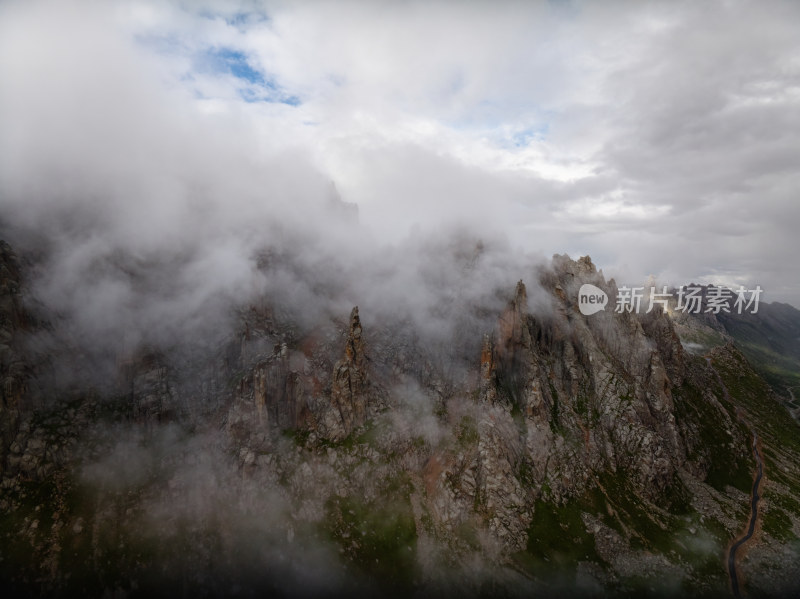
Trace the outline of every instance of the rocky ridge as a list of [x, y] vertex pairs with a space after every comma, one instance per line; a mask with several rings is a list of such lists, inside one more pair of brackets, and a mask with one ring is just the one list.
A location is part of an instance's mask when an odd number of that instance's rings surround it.
[[[146, 508], [165, 493], [187, 501], [193, 487], [183, 476], [199, 458], [175, 439], [176, 452], [146, 459], [145, 471], [119, 495], [91, 474], [116, 446], [96, 429], [99, 422], [115, 422], [152, 440], [184, 426], [189, 390], [210, 397], [208, 416], [191, 418], [191, 427], [177, 439], [210, 435], [215, 458], [242, 477], [230, 482], [254, 506], [266, 488], [286, 510], [265, 538], [278, 534], [289, 545], [312, 530], [338, 549], [360, 578], [401, 581], [399, 589], [433, 590], [463, 586], [464, 592], [477, 592], [490, 579], [515, 594], [553, 584], [538, 564], [549, 556], [564, 560], [558, 537], [568, 535], [581, 552], [562, 565], [579, 587], [630, 590], [637, 577], [699, 588], [712, 567], [711, 589], [724, 588], [724, 569], [685, 540], [662, 542], [663, 537], [702, 534], [721, 545], [741, 526], [750, 464], [747, 431], [735, 416], [749, 395], [725, 400], [708, 363], [685, 352], [670, 317], [657, 310], [648, 315], [602, 312], [586, 318], [577, 311], [577, 289], [587, 281], [616, 296], [616, 283], [605, 279], [588, 258], [555, 256], [551, 265], [538, 269], [528, 283], [548, 293], [549, 310], [530, 310], [527, 284], [520, 280], [492, 331], [484, 331], [468, 377], [451, 377], [434, 350], [394, 324], [365, 328], [355, 307], [346, 323], [333, 320], [305, 330], [279, 319], [280, 309], [267, 305], [243, 311], [241, 330], [205, 362], [213, 369], [189, 368], [152, 351], [120, 363], [120, 393], [99, 406], [89, 392], [70, 409], [31, 414], [22, 426], [12, 412], [26, 394], [6, 356], [3, 424], [9, 431], [3, 446], [5, 505], [24, 525], [9, 515], [15, 542], [48, 554], [48, 574], [31, 564], [22, 569], [55, 588], [66, 585], [66, 548], [89, 527], [92, 532], [87, 547], [95, 562], [111, 556], [101, 541], [112, 521], [102, 515], [121, 508], [134, 528], [138, 518], [157, 518]], [[58, 507], [46, 536], [32, 530], [19, 495], [25, 485], [64, 479], [59, 507], [76, 487], [104, 508], [94, 514]], [[135, 570], [152, 567], [136, 546], [175, 538], [146, 526], [116, 533], [130, 549], [133, 569], [121, 563], [89, 584], [130, 586]], [[20, 327], [17, 271], [7, 266], [3, 276], [4, 339], [14, 339]], [[790, 469], [779, 483], [793, 489], [800, 474], [786, 464], [795, 451], [790, 444], [771, 466]], [[204, 516], [195, 520], [201, 535], [228, 534]], [[798, 513], [785, 506], [781, 522], [797, 529]], [[189, 552], [193, 560], [217, 559], [201, 545]], [[786, 424], [765, 405], [761, 419], [774, 418], [783, 435]], [[727, 348], [727, 360], [741, 359], [734, 348]], [[223, 554], [238, 547], [232, 538]], [[46, 499], [35, 511], [48, 510]]]

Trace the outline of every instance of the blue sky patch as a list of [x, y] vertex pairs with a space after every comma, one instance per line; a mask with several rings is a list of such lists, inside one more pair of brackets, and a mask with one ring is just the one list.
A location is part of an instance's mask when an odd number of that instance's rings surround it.
[[205, 53], [200, 62], [204, 70], [219, 74], [230, 74], [242, 81], [243, 85], [237, 90], [240, 97], [247, 102], [259, 102], [282, 103], [293, 106], [301, 105], [300, 97], [286, 93], [277, 83], [274, 77], [257, 69], [253, 66], [244, 52], [230, 48], [211, 48]]
[[227, 72], [250, 83], [258, 85], [268, 85], [263, 75], [251, 66], [243, 52], [227, 48], [209, 50], [207, 54], [208, 65], [212, 71], [223, 72]]

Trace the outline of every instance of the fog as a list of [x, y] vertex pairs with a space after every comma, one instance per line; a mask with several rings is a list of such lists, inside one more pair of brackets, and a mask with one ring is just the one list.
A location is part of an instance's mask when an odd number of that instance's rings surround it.
[[30, 45], [30, 30], [37, 31], [36, 51], [20, 62], [12, 52], [3, 52], [3, 68], [14, 83], [2, 94], [4, 141], [2, 145], [3, 233], [19, 250], [39, 256], [31, 293], [59, 316], [74, 343], [104, 355], [117, 355], [147, 344], [171, 344], [189, 337], [210, 343], [233, 328], [234, 309], [263, 296], [292, 308], [292, 317], [310, 326], [332, 316], [345, 316], [353, 305], [361, 305], [368, 323], [388, 315], [414, 320], [422, 331], [446, 326], [452, 305], [486, 304], [494, 292], [532, 274], [536, 258], [507, 241], [492, 217], [477, 225], [476, 216], [458, 206], [471, 200], [448, 195], [449, 189], [419, 190], [420, 176], [411, 165], [394, 165], [408, 187], [396, 189], [419, 214], [418, 225], [387, 239], [360, 221], [354, 210], [342, 206], [331, 174], [322, 171], [307, 150], [289, 145], [278, 154], [259, 150], [259, 134], [237, 115], [205, 115], [187, 95], [158, 81], [158, 69], [138, 52], [133, 42], [111, 29], [105, 7], [77, 3], [59, 7], [7, 5], [6, 45]]
[[[191, 317], [191, 307], [250, 292], [253, 253], [280, 236], [296, 253], [313, 242], [347, 263], [351, 252], [367, 256], [391, 244], [400, 256], [421, 237], [442, 237], [442, 227], [469, 229], [475, 236], [504, 239], [510, 254], [588, 253], [617, 280], [635, 284], [651, 273], [676, 286], [690, 281], [761, 284], [769, 298], [796, 301], [796, 270], [782, 258], [795, 253], [796, 202], [792, 201], [796, 66], [795, 5], [776, 2], [765, 12], [749, 2], [706, 9], [657, 3], [635, 9], [623, 4], [509, 4], [501, 11], [480, 3], [457, 8], [442, 4], [346, 3], [340, 10], [322, 3], [197, 4], [126, 2], [110, 7], [94, 2], [7, 2], [2, 8], [0, 119], [0, 198], [4, 237], [39, 235], [54, 255], [41, 283], [44, 297], [92, 308], [85, 326], [103, 331], [124, 305], [142, 306], [127, 281], [94, 273], [95, 284], [83, 285], [88, 273], [121, 256], [141, 264], [180, 263], [180, 286], [193, 289], [191, 296], [153, 281], [160, 315], [129, 314], [147, 330]], [[362, 226], [357, 233], [336, 231], [322, 209], [334, 181], [344, 200], [358, 203]]]

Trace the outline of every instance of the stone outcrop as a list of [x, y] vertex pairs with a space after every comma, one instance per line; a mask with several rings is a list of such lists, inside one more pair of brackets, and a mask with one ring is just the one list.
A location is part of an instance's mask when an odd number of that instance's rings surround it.
[[[238, 439], [255, 436], [260, 438], [275, 431], [302, 430], [331, 441], [339, 441], [366, 422], [369, 403], [376, 403], [378, 390], [371, 386], [368, 374], [369, 362], [357, 307], [352, 310], [344, 335], [344, 354], [330, 366], [327, 373], [320, 369], [331, 363], [336, 341], [323, 334], [313, 334], [300, 340], [298, 349], [291, 349], [286, 342], [276, 343], [271, 353], [255, 355], [246, 375], [240, 379], [236, 402], [228, 416], [228, 426]], [[251, 342], [249, 346], [258, 347], [257, 343]]]
[[[254, 400], [260, 425], [275, 427], [283, 430], [305, 426], [309, 421], [309, 413], [305, 391], [304, 377], [298, 368], [294, 368], [290, 357], [290, 351], [285, 343], [277, 345], [272, 356], [258, 363], [253, 370], [252, 377]], [[302, 362], [302, 356], [298, 356]]]
[[290, 349], [286, 342], [276, 343], [271, 351], [258, 353], [247, 366], [246, 374], [239, 380], [236, 397], [227, 417], [227, 427], [237, 444], [253, 444], [256, 448], [268, 446], [277, 432], [300, 429], [313, 431], [316, 421], [312, 412], [314, 392], [319, 390], [321, 384], [313, 374], [309, 359], [302, 351]]
[[583, 491], [597, 471], [630, 469], [642, 494], [656, 498], [670, 482], [677, 468], [685, 461], [685, 450], [676, 424], [671, 389], [683, 381], [683, 349], [668, 317], [660, 312], [646, 315], [616, 314], [611, 310], [584, 318], [577, 309], [577, 291], [582, 283], [593, 283], [614, 296], [613, 282], [607, 283], [588, 257], [575, 261], [556, 255], [552, 268], [541, 272], [541, 283], [554, 299], [553, 313], [528, 314], [526, 286], [520, 281], [508, 306], [500, 316], [493, 339], [485, 339], [480, 361], [482, 398], [522, 413], [525, 424], [526, 461], [533, 478], [558, 500]]
[[334, 365], [329, 407], [324, 412], [320, 423], [322, 435], [334, 440], [343, 439], [357, 427], [365, 423], [369, 398], [368, 360], [357, 306], [351, 312], [345, 345], [344, 356]]

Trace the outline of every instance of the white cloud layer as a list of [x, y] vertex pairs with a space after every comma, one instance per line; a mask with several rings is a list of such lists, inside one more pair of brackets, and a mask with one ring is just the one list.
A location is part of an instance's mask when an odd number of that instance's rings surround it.
[[763, 286], [766, 299], [800, 303], [798, 182], [800, 174], [800, 4], [793, 2], [277, 2], [9, 2], [0, 6], [0, 222], [37, 229], [51, 236], [68, 235], [72, 217], [97, 219], [85, 244], [113, 242], [142, 255], [185, 241], [180, 229], [218, 243], [219, 261], [249, 244], [227, 233], [272, 215], [303, 221], [308, 206], [298, 199], [321, 195], [332, 179], [346, 200], [359, 203], [362, 221], [376, 238], [398, 243], [416, 227], [424, 231], [455, 223], [507, 236], [513, 248], [542, 253], [588, 254], [616, 280], [634, 284], [652, 273], [667, 284], [710, 281]]

